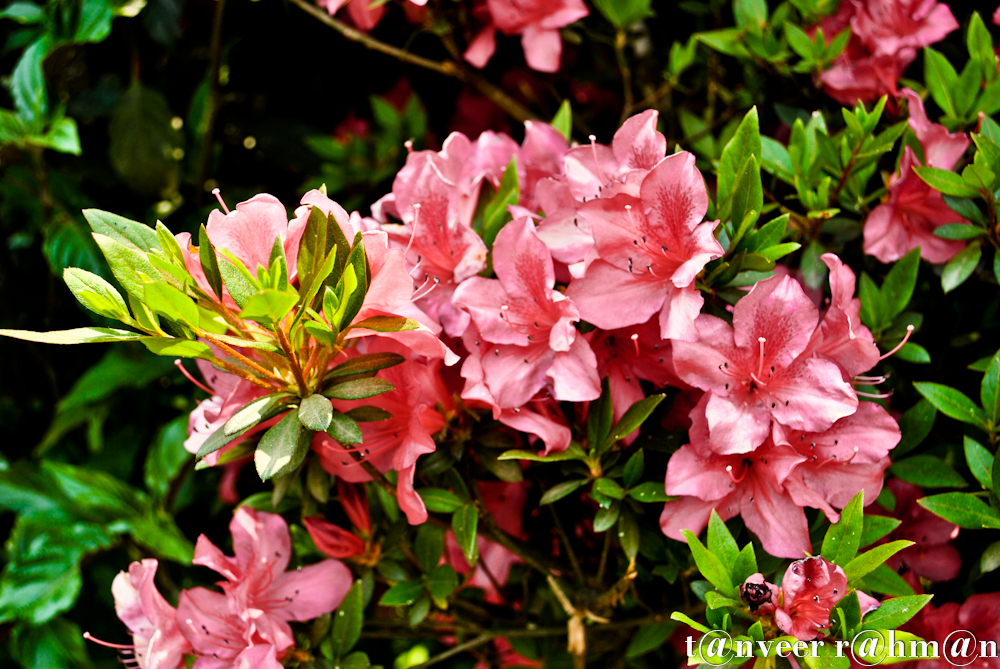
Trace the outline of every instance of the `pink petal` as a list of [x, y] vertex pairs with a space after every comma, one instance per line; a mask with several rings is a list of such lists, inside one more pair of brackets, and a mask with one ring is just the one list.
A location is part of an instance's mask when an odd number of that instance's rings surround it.
[[584, 277], [573, 281], [566, 294], [576, 305], [583, 319], [603, 329], [615, 329], [644, 323], [663, 308], [666, 297], [665, 282], [637, 280], [626, 271], [619, 269], [603, 260], [596, 260], [588, 268]]
[[557, 29], [545, 29], [533, 23], [527, 27], [522, 34], [522, 46], [527, 64], [532, 69], [542, 72], [554, 73], [559, 70], [562, 47], [561, 37]]
[[232, 669], [282, 669], [282, 665], [276, 660], [276, 648], [270, 644], [262, 645], [249, 646], [239, 654], [233, 662]]
[[748, 529], [760, 539], [764, 549], [769, 555], [792, 558], [801, 557], [811, 549], [805, 514], [801, 508], [791, 500], [790, 496], [755, 478], [755, 482], [749, 491], [741, 493], [739, 506], [741, 515]]
[[789, 276], [777, 276], [757, 283], [750, 292], [736, 304], [733, 314], [734, 339], [736, 346], [745, 349], [758, 349], [761, 336], [765, 339], [764, 346], [765, 364], [786, 367], [805, 349], [818, 322], [818, 310], [805, 294], [800, 284]]
[[766, 439], [770, 431], [770, 417], [767, 409], [754, 400], [753, 395], [745, 397], [729, 397], [710, 394], [705, 405], [705, 413], [710, 433], [709, 446], [713, 452], [720, 454], [745, 453], [752, 451]]
[[770, 380], [767, 387], [759, 391], [765, 404], [770, 404], [770, 411], [776, 421], [798, 430], [817, 432], [828, 429], [834, 422], [855, 412], [858, 405], [858, 400], [850, 383], [844, 381], [841, 371], [834, 363], [816, 358], [803, 360], [799, 359], [793, 365], [779, 370]]
[[210, 214], [206, 228], [210, 240], [217, 249], [226, 249], [243, 262], [249, 271], [254, 275], [258, 265], [268, 267], [271, 250], [276, 238], [286, 233], [288, 226], [287, 212], [284, 207], [275, 197], [265, 194], [260, 194], [244, 202], [239, 203], [228, 215], [214, 209]]
[[726, 471], [725, 466], [731, 459], [733, 463], [739, 464], [741, 460], [734, 458], [723, 459], [708, 457], [689, 443], [683, 446], [672, 455], [668, 463], [665, 484], [666, 494], [692, 496], [703, 500], [712, 501], [721, 499], [733, 491], [733, 480]]
[[418, 525], [426, 522], [428, 516], [426, 508], [422, 499], [416, 492], [413, 486], [416, 464], [398, 471], [397, 488], [397, 500], [407, 519], [411, 525]]
[[667, 285], [666, 296], [663, 307], [659, 314], [660, 336], [664, 339], [693, 342], [698, 340], [699, 332], [695, 324], [704, 303], [704, 297], [693, 285], [682, 288], [678, 288], [672, 285]]
[[665, 157], [667, 146], [665, 137], [657, 131], [658, 112], [653, 108], [635, 115], [626, 120], [615, 134], [612, 143], [612, 150], [622, 169], [651, 169]]
[[[554, 401], [547, 404], [535, 402], [518, 409], [503, 409], [498, 418], [500, 422], [521, 432], [533, 435], [540, 439], [546, 447], [544, 451], [546, 455], [563, 451], [570, 445], [572, 435], [570, 430], [564, 423], [558, 408], [554, 406]], [[540, 408], [544, 412], [537, 412]]]
[[352, 21], [358, 29], [368, 32], [374, 29], [380, 21], [385, 12], [385, 5], [381, 5], [373, 9], [370, 8], [371, 4], [370, 0], [351, 0], [347, 7], [348, 13]]
[[287, 524], [280, 515], [256, 510], [246, 505], [237, 509], [229, 525], [232, 536], [236, 560], [243, 571], [241, 578], [255, 579], [259, 575], [265, 578], [272, 578], [271, 574], [285, 572], [291, 555], [291, 540]]
[[601, 393], [600, 382], [597, 372], [597, 360], [588, 342], [577, 336], [568, 351], [556, 353], [546, 377], [552, 382], [554, 398], [559, 401], [586, 402], [599, 398]]
[[661, 531], [668, 537], [686, 543], [686, 539], [682, 534], [681, 530], [689, 530], [697, 535], [707, 526], [709, 518], [713, 509], [717, 510], [723, 520], [733, 517], [738, 511], [732, 513], [731, 497], [713, 501], [705, 501], [695, 497], [684, 496], [676, 500], [666, 502], [660, 517], [660, 523]]
[[337, 608], [353, 584], [351, 571], [342, 562], [332, 559], [327, 559], [317, 563], [305, 566], [300, 569], [283, 573], [267, 591], [267, 600], [278, 603], [266, 610], [269, 614], [286, 621], [306, 621], [316, 618]]
[[492, 25], [488, 25], [476, 35], [463, 55], [466, 61], [478, 69], [484, 68], [496, 51], [496, 30]]

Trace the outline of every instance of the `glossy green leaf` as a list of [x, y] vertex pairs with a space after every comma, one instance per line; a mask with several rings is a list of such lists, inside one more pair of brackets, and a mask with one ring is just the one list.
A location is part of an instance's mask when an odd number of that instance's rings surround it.
[[367, 398], [395, 390], [393, 384], [383, 379], [373, 377], [349, 380], [335, 385], [324, 391], [323, 395], [332, 399], [347, 400], [358, 400]]
[[951, 492], [922, 498], [917, 502], [922, 506], [933, 513], [960, 527], [968, 529], [982, 529], [987, 528], [1000, 529], [1000, 513], [975, 496], [969, 494], [957, 492]]
[[477, 535], [478, 519], [478, 512], [474, 502], [468, 502], [454, 512], [452, 519], [452, 530], [466, 560], [470, 565], [474, 565], [478, 559]]
[[914, 595], [893, 598], [885, 600], [875, 611], [868, 613], [863, 622], [861, 629], [867, 630], [884, 629], [895, 629], [908, 621], [915, 615], [932, 599], [933, 595]]
[[351, 415], [346, 415], [333, 410], [326, 431], [332, 438], [342, 444], [358, 444], [363, 442], [363, 435], [356, 418]]
[[943, 292], [948, 293], [963, 284], [975, 271], [981, 258], [982, 251], [980, 241], [974, 241], [947, 262], [942, 272], [941, 280]]
[[709, 551], [691, 531], [682, 529], [682, 533], [685, 538], [700, 572], [707, 580], [726, 596], [734, 597], [737, 593], [732, 581], [732, 577], [729, 568], [720, 557]]
[[628, 493], [631, 498], [644, 503], [665, 502], [671, 498], [666, 494], [663, 483], [655, 481], [648, 481], [640, 484], [630, 489]]
[[198, 249], [199, 253], [200, 264], [206, 278], [216, 297], [221, 301], [223, 297], [223, 281], [215, 248], [208, 236], [206, 227], [203, 223], [199, 229], [198, 237], [199, 243]]
[[297, 409], [293, 409], [277, 424], [264, 433], [254, 454], [254, 461], [258, 474], [262, 481], [290, 474], [300, 465], [309, 451], [313, 433], [299, 422]]
[[964, 436], [964, 450], [967, 463], [971, 472], [978, 482], [987, 490], [993, 490], [992, 472], [994, 460], [993, 454], [978, 442], [967, 436]]
[[962, 487], [967, 485], [965, 480], [946, 462], [938, 457], [927, 454], [919, 454], [895, 461], [890, 467], [890, 471], [896, 476], [904, 481], [924, 487]]
[[914, 545], [914, 541], [898, 540], [877, 546], [853, 558], [844, 568], [849, 582], [863, 577], [885, 562], [890, 557], [901, 550]]
[[298, 416], [300, 423], [305, 427], [314, 431], [325, 431], [331, 424], [334, 412], [330, 400], [322, 395], [314, 394], [302, 399], [299, 405]]
[[444, 529], [431, 523], [425, 523], [418, 528], [413, 547], [414, 552], [423, 571], [427, 574], [438, 565], [444, 548], [444, 541], [445, 533]]
[[429, 511], [437, 513], [452, 513], [462, 506], [463, 503], [461, 499], [453, 493], [447, 490], [439, 488], [423, 488], [417, 491]]
[[579, 479], [561, 482], [550, 488], [544, 493], [539, 502], [540, 505], [549, 504], [565, 497], [573, 492], [588, 482], [588, 479]]
[[333, 625], [330, 636], [334, 661], [341, 659], [354, 647], [359, 639], [362, 630], [364, 613], [364, 602], [362, 590], [362, 581], [359, 579], [354, 581], [352, 586], [333, 615]]
[[826, 533], [822, 545], [822, 557], [829, 561], [840, 566], [845, 566], [856, 556], [861, 540], [863, 532], [863, 519], [864, 491], [862, 490], [845, 506], [837, 523], [832, 524]]
[[623, 485], [627, 488], [631, 488], [640, 482], [644, 467], [644, 452], [640, 447], [629, 459], [626, 463], [623, 473]]
[[898, 527], [902, 522], [898, 519], [884, 516], [865, 514], [863, 520], [863, 527], [859, 547], [866, 547], [889, 534]]
[[981, 383], [981, 401], [987, 423], [994, 426], [1000, 425], [1000, 351], [991, 360]]
[[985, 418], [982, 410], [971, 401], [967, 396], [955, 389], [941, 384], [925, 382], [914, 382], [914, 388], [938, 410], [949, 417], [972, 425], [985, 426]]
[[102, 316], [121, 321], [127, 320], [130, 316], [127, 305], [119, 292], [113, 286], [98, 275], [76, 268], [66, 268], [63, 273], [63, 279], [78, 301], [88, 309]]
[[395, 585], [383, 594], [379, 601], [379, 605], [384, 606], [402, 606], [411, 604], [424, 592], [424, 584], [420, 581], [405, 581]]
[[626, 437], [639, 428], [646, 419], [665, 397], [665, 394], [655, 394], [634, 403], [628, 408], [621, 418], [612, 428], [609, 435], [602, 445], [602, 449], [608, 448], [617, 441]]

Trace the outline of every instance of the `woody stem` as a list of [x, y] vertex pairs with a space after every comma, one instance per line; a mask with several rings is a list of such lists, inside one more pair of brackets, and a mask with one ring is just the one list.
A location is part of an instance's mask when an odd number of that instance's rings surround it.
[[208, 341], [248, 367], [256, 371], [261, 375], [266, 378], [273, 381], [281, 382], [281, 379], [277, 377], [270, 371], [265, 369], [251, 359], [238, 352], [233, 348], [227, 344], [219, 340], [209, 333], [202, 331], [199, 335]]
[[299, 392], [303, 395], [309, 391], [303, 372], [296, 355], [286, 334], [283, 327], [280, 323], [275, 323], [275, 330], [279, 343], [289, 362], [289, 365], [299, 387]]

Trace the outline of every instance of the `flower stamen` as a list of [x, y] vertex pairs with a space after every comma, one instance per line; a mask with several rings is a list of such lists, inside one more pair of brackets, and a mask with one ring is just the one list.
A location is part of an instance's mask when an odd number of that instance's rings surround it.
[[216, 197], [222, 208], [226, 214], [230, 214], [230, 210], [224, 201], [221, 196], [221, 190], [217, 187], [212, 190], [212, 194]]
[[174, 363], [185, 377], [197, 387], [205, 391], [211, 396], [215, 396], [216, 393], [193, 377], [186, 369], [180, 359], [175, 359]]
[[901, 349], [907, 342], [915, 328], [913, 324], [907, 325], [907, 330], [906, 334], [900, 343], [896, 345], [893, 349], [883, 355], [879, 359], [880, 361], [885, 359], [893, 355]]

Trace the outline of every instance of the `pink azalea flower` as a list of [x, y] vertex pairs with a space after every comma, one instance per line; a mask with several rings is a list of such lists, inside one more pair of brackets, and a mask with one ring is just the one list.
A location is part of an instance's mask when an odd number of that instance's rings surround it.
[[581, 0], [486, 0], [485, 4], [491, 21], [475, 38], [465, 53], [465, 59], [478, 68], [483, 68], [495, 52], [496, 44], [495, 31], [499, 30], [507, 35], [521, 34], [526, 63], [533, 69], [542, 72], [555, 72], [559, 69], [562, 45], [559, 29], [589, 15], [589, 11]]
[[[191, 645], [181, 632], [176, 619], [177, 613], [156, 589], [154, 582], [158, 561], [154, 559], [145, 559], [140, 562], [133, 562], [127, 572], [120, 572], [115, 578], [112, 585], [116, 613], [129, 629], [133, 640], [133, 646], [120, 646], [98, 641], [96, 642], [131, 653], [138, 666], [144, 669], [176, 669], [184, 666], [183, 655], [193, 652]], [[87, 633], [85, 638], [92, 639]]]
[[[272, 669], [273, 665], [265, 661], [275, 656], [276, 649], [258, 628], [254, 616], [258, 611], [251, 612], [245, 599], [213, 591], [200, 587], [180, 591], [177, 612], [182, 631], [190, 642], [197, 657], [192, 669]], [[254, 648], [266, 649], [249, 652]]]
[[700, 426], [696, 425], [692, 430], [692, 444], [683, 446], [671, 456], [667, 469], [665, 487], [668, 495], [679, 495], [680, 499], [666, 502], [660, 518], [661, 530], [670, 538], [685, 542], [682, 529], [700, 533], [707, 524], [712, 510], [716, 510], [724, 521], [740, 514], [747, 528], [760, 538], [765, 551], [777, 557], [798, 557], [811, 548], [804, 510], [794, 500], [782, 484], [794, 468], [807, 459], [792, 448], [768, 441], [751, 454], [716, 455], [696, 441]]
[[703, 314], [695, 321], [699, 338], [696, 342], [673, 341], [674, 366], [679, 377], [691, 385], [706, 391], [706, 395], [691, 415], [696, 422], [703, 416], [709, 428], [708, 448], [719, 454], [748, 453], [766, 440], [773, 422], [797, 430], [820, 432], [829, 428], [837, 420], [854, 413], [858, 405], [857, 396], [837, 365], [821, 358], [803, 355], [818, 325], [818, 311], [794, 279], [777, 276], [757, 283], [734, 307], [733, 326], [714, 316]]
[[345, 452], [345, 448], [360, 450], [363, 458], [383, 473], [394, 470], [398, 473], [397, 495], [400, 506], [412, 525], [426, 522], [427, 513], [422, 501], [412, 487], [417, 459], [420, 455], [433, 452], [437, 448], [432, 436], [445, 426], [445, 420], [436, 406], [451, 407], [450, 395], [441, 378], [439, 361], [419, 359], [408, 349], [390, 340], [380, 340], [369, 343], [365, 351], [369, 353], [381, 351], [396, 352], [405, 356], [408, 361], [380, 372], [380, 376], [394, 385], [394, 390], [368, 399], [356, 401], [334, 400], [335, 409], [342, 412], [365, 404], [387, 410], [393, 417], [384, 420], [360, 423], [363, 439], [360, 445], [340, 445], [325, 433], [316, 433], [312, 448], [317, 452], [325, 470], [348, 482], [364, 482], [371, 479], [363, 467]]
[[[358, 29], [368, 32], [374, 29], [383, 17], [386, 7], [382, 5], [372, 8], [369, 0], [317, 0], [317, 5], [327, 10], [332, 17], [345, 5], [351, 20]], [[427, 0], [409, 0], [409, 3], [418, 7], [423, 7]]]
[[873, 368], [880, 359], [880, 354], [870, 331], [861, 322], [860, 314], [861, 306], [860, 299], [854, 297], [856, 278], [852, 270], [835, 255], [827, 253], [820, 257], [830, 270], [829, 278], [832, 296], [830, 303], [813, 334], [807, 347], [805, 355], [814, 355], [832, 361], [840, 367], [846, 381]]
[[969, 145], [970, 140], [965, 133], [950, 133], [943, 125], [930, 122], [926, 114], [922, 99], [917, 93], [908, 88], [901, 91], [901, 96], [907, 100], [909, 113], [908, 124], [916, 135], [924, 151], [926, 166], [947, 170], [952, 170], [964, 154]]
[[361, 538], [351, 532], [320, 517], [303, 517], [303, 523], [319, 550], [328, 556], [333, 558], [342, 559], [364, 555], [366, 550], [365, 543]]
[[938, 644], [940, 650], [938, 659], [929, 659], [899, 664], [900, 669], [949, 669], [956, 666], [967, 666], [979, 669], [1000, 669], [1000, 658], [985, 656], [973, 657], [982, 647], [969, 648], [969, 656], [962, 656], [963, 647], [960, 641], [955, 648], [955, 642], [965, 635], [953, 635], [956, 630], [968, 630], [980, 643], [1000, 640], [1000, 618], [996, 605], [1000, 592], [973, 594], [964, 603], [948, 602], [936, 607], [931, 604], [926, 605], [911, 619], [901, 629]]
[[939, 238], [932, 233], [943, 224], [968, 223], [945, 203], [940, 192], [927, 185], [912, 168], [921, 165], [911, 147], [905, 147], [898, 173], [893, 175], [890, 180], [888, 200], [872, 210], [864, 224], [864, 252], [884, 263], [893, 263], [914, 248], [921, 247], [921, 257], [931, 263], [938, 264], [946, 262], [965, 247], [965, 242]]
[[939, 582], [949, 581], [957, 577], [961, 566], [961, 557], [953, 542], [960, 530], [957, 526], [928, 511], [916, 502], [925, 495], [919, 487], [894, 478], [886, 484], [896, 499], [896, 505], [893, 511], [886, 514], [900, 519], [902, 523], [886, 540], [904, 539], [915, 542], [914, 546], [905, 549], [890, 558], [888, 562], [893, 568], [906, 567], [918, 575], [932, 581]]
[[471, 277], [455, 290], [454, 303], [468, 310], [479, 333], [492, 352], [480, 356], [486, 386], [499, 408], [513, 408], [522, 406], [544, 387], [550, 387], [554, 398], [561, 401], [589, 401], [601, 395], [594, 353], [572, 324], [580, 320], [576, 305], [554, 288], [555, 278], [551, 256], [537, 235], [531, 220], [526, 218], [508, 223], [497, 236], [493, 249], [493, 262], [497, 280]]
[[[521, 558], [501, 545], [481, 536], [477, 536], [479, 559], [472, 575], [463, 580], [465, 585], [484, 589], [486, 602], [500, 605], [503, 601], [497, 591], [490, 576], [501, 586], [506, 584], [512, 566], [522, 562]], [[485, 482], [478, 483], [487, 511], [493, 515], [500, 529], [513, 537], [523, 538], [523, 512], [529, 487], [527, 483]], [[447, 560], [458, 573], [464, 575], [469, 573], [470, 568], [452, 530], [446, 533]]]
[[930, 0], [847, 0], [855, 6], [855, 13], [851, 20], [852, 30], [872, 51], [875, 55], [899, 53], [903, 49], [918, 49], [940, 41], [960, 27], [947, 4]]
[[659, 314], [660, 335], [665, 339], [695, 340], [698, 336], [694, 323], [704, 301], [700, 292], [694, 288], [695, 278], [708, 262], [724, 253], [712, 232], [718, 222], [702, 222], [708, 207], [708, 194], [692, 153], [682, 152], [666, 158], [654, 167], [642, 181], [638, 195], [621, 193], [610, 198], [600, 197], [581, 206], [579, 214], [588, 220], [594, 237], [597, 259], [590, 263], [583, 278], [573, 280], [566, 295], [578, 304], [582, 318], [604, 329], [616, 329], [644, 323], [655, 314]]
[[[791, 563], [785, 574], [781, 584], [782, 604], [775, 612], [775, 620], [782, 631], [800, 640], [807, 641], [823, 637], [830, 624], [830, 611], [848, 592], [846, 576], [844, 570], [821, 557], [811, 557]], [[862, 592], [858, 592], [863, 617], [881, 604]]]
[[[210, 436], [219, 429], [241, 408], [253, 400], [266, 394], [267, 391], [236, 376], [222, 371], [206, 361], [196, 359], [196, 364], [207, 384], [201, 387], [209, 392], [211, 397], [200, 402], [189, 416], [188, 431], [189, 436], [184, 443], [185, 449], [191, 453], [196, 453]], [[223, 450], [209, 455], [206, 459], [208, 463], [214, 465], [222, 453], [230, 449], [251, 434], [261, 431], [274, 424], [273, 420], [257, 426]]]
[[905, 49], [895, 54], [871, 55], [863, 45], [855, 43], [853, 38], [845, 50], [834, 62], [833, 66], [820, 74], [819, 79], [823, 89], [834, 100], [844, 105], [852, 106], [859, 101], [869, 103], [885, 95], [895, 98], [898, 94], [897, 82], [903, 73], [916, 57], [915, 50]]
[[[287, 524], [279, 515], [258, 511], [244, 505], [237, 509], [230, 524], [235, 556], [227, 556], [203, 535], [198, 538], [193, 564], [208, 566], [228, 579], [220, 583], [226, 594], [196, 588], [189, 592], [186, 602], [183, 592], [180, 606], [188, 615], [182, 616], [196, 635], [199, 629], [197, 618], [213, 617], [225, 623], [234, 614], [230, 601], [242, 602], [246, 608], [236, 616], [248, 615], [260, 637], [281, 652], [295, 643], [288, 621], [307, 621], [329, 612], [336, 608], [352, 585], [351, 572], [337, 560], [327, 560], [292, 571], [286, 571], [291, 555], [291, 540]], [[210, 631], [201, 643], [191, 639], [195, 649], [207, 655], [206, 645], [217, 644], [218, 635]]]
[[[647, 395], [640, 384], [641, 380], [649, 381], [656, 387], [672, 386], [681, 387], [686, 385], [676, 375], [673, 369], [670, 341], [660, 339], [659, 325], [652, 320], [639, 326], [608, 331], [598, 329], [587, 335], [598, 362], [598, 373], [601, 378], [608, 376], [612, 400], [614, 421], [618, 421], [629, 407]], [[637, 430], [623, 440], [627, 444], [631, 444], [639, 434]]]
[[855, 413], [839, 420], [828, 430], [818, 433], [789, 430], [780, 425], [775, 425], [773, 438], [775, 443], [791, 447], [806, 459], [784, 480], [784, 486], [796, 504], [823, 510], [831, 522], [837, 522], [840, 516], [833, 508], [844, 508], [858, 492], [864, 490], [865, 504], [872, 504], [881, 492], [885, 469], [889, 466], [888, 452], [897, 445], [902, 435], [897, 424], [884, 408], [872, 402], [862, 402]]

